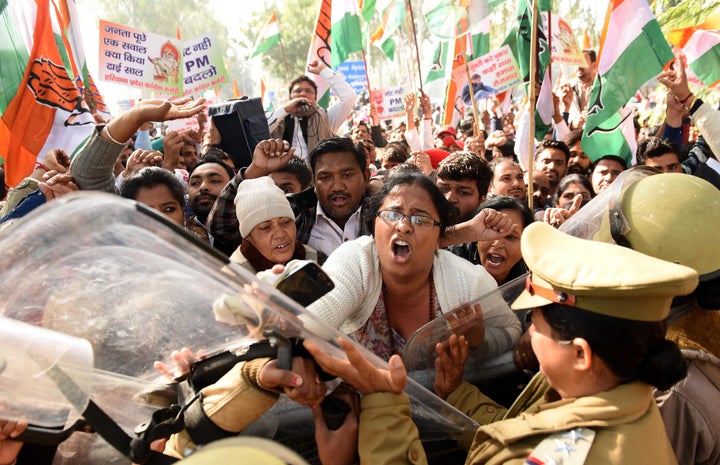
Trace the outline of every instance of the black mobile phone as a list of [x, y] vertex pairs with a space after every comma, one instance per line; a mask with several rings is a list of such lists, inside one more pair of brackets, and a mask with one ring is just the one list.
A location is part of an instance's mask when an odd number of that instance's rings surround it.
[[307, 261], [298, 269], [292, 270], [278, 282], [275, 287], [286, 295], [294, 300], [303, 306], [306, 306], [318, 299], [334, 288], [334, 284], [331, 278], [324, 272], [320, 266], [313, 262]]

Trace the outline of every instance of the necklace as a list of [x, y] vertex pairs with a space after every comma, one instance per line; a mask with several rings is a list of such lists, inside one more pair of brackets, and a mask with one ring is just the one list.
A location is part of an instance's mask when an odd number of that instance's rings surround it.
[[[388, 328], [388, 337], [390, 345], [390, 354], [399, 354], [396, 347], [392, 324], [385, 285], [383, 281], [382, 287], [384, 307], [385, 309], [386, 317]], [[429, 277], [428, 318], [428, 322], [433, 320], [435, 318], [434, 305], [434, 281], [432, 272], [432, 268]]]

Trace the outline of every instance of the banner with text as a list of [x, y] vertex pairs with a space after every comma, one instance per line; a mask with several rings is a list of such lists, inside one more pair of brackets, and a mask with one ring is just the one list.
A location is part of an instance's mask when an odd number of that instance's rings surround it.
[[[473, 83], [473, 89], [478, 99], [487, 95], [500, 93], [519, 85], [521, 81], [518, 67], [509, 47], [505, 45], [494, 51], [469, 62], [468, 65]], [[467, 75], [464, 65], [453, 68], [452, 78], [459, 89], [464, 89], [467, 84]]]
[[224, 65], [222, 51], [215, 47], [212, 35], [206, 34], [183, 42], [170, 37], [136, 29], [126, 26], [100, 20], [100, 46], [99, 75], [102, 80], [149, 90], [162, 95], [173, 95], [177, 96], [200, 93], [210, 88], [227, 84], [229, 80]]
[[164, 36], [105, 21], [100, 19], [100, 44], [99, 75], [102, 80], [150, 90], [161, 94], [174, 95], [178, 96], [182, 95], [182, 88], [181, 45], [180, 41]]
[[183, 41], [184, 95], [199, 94], [211, 88], [219, 87], [230, 82], [224, 63], [224, 55], [221, 49], [214, 45], [215, 41], [212, 35], [206, 34], [189, 40]]
[[404, 91], [402, 86], [396, 86], [396, 87], [374, 90], [372, 90], [371, 98], [378, 112], [378, 115], [381, 120], [394, 118], [405, 114], [404, 101], [403, 103]]
[[365, 71], [365, 63], [361, 60], [350, 60], [342, 63], [335, 68], [335, 71], [343, 74], [345, 78], [345, 81], [353, 87], [356, 95], [360, 97], [367, 91], [368, 87]]

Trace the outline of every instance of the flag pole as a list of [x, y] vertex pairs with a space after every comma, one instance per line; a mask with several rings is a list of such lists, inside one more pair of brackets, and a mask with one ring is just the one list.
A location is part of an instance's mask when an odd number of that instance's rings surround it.
[[366, 41], [366, 46], [367, 50], [362, 50], [362, 55], [366, 80], [367, 85], [368, 97], [368, 101], [372, 102], [371, 88], [372, 89], [370, 82], [367, 55], [370, 55], [371, 45], [370, 29], [368, 24], [367, 28]]
[[371, 90], [372, 88], [370, 82], [368, 70], [368, 62], [366, 56], [366, 52], [362, 50], [362, 57], [363, 61], [366, 80], [368, 87], [368, 97], [372, 102], [371, 95]]
[[[528, 169], [528, 191], [533, 188], [534, 155], [535, 147], [535, 122], [536, 94], [535, 85], [537, 78], [537, 57], [538, 35], [538, 0], [532, 0], [532, 16], [531, 39], [530, 62], [529, 76], [530, 80], [528, 88], [529, 100], [529, 146]], [[528, 207], [532, 212], [534, 208], [532, 195], [528, 195]]]
[[470, 95], [472, 109], [473, 113], [474, 121], [474, 130], [473, 134], [476, 138], [480, 131], [479, 123], [480, 123], [474, 89], [472, 83], [467, 54], [465, 54], [464, 57], [465, 70], [467, 78], [468, 88]]
[[417, 40], [417, 36], [412, 5], [410, 0], [405, 0], [406, 5], [410, 12], [410, 18], [412, 25], [412, 33], [414, 41], [415, 48], [419, 81], [419, 88], [420, 92], [423, 92], [423, 88], [422, 77], [420, 67], [420, 57], [418, 44]]

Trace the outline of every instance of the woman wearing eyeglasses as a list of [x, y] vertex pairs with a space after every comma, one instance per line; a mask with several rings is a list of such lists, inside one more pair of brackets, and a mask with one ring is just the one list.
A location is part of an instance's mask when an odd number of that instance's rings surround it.
[[[307, 308], [327, 323], [350, 335], [367, 348], [386, 360], [393, 354], [401, 351], [406, 340], [418, 329], [433, 319], [472, 299], [495, 289], [498, 285], [484, 269], [439, 248], [440, 239], [451, 222], [452, 207], [430, 179], [415, 170], [404, 170], [390, 175], [382, 192], [376, 195], [364, 209], [363, 216], [373, 234], [344, 244], [331, 255], [323, 267], [335, 282], [335, 289]], [[484, 323], [476, 326], [473, 334], [467, 336], [473, 346], [484, 345], [489, 352], [499, 353], [510, 349], [520, 334], [520, 323], [506, 306], [481, 315]], [[496, 232], [488, 228], [485, 233], [488, 238], [497, 236]], [[495, 211], [489, 210], [486, 215], [498, 215]], [[474, 311], [481, 314], [482, 310], [477, 306]]]

